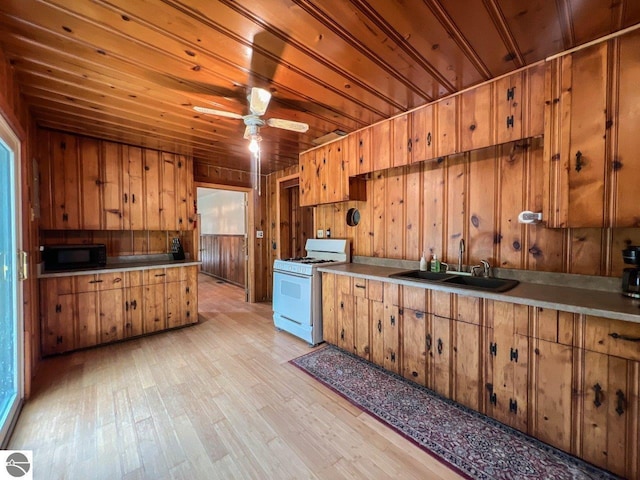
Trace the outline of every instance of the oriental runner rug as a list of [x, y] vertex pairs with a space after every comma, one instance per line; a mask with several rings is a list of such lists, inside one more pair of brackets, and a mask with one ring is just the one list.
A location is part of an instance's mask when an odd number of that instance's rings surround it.
[[538, 479], [616, 479], [619, 478], [472, 410], [448, 400], [425, 388], [333, 346], [329, 345], [290, 361], [295, 365], [357, 406], [393, 429], [437, 459], [468, 478], [493, 480]]

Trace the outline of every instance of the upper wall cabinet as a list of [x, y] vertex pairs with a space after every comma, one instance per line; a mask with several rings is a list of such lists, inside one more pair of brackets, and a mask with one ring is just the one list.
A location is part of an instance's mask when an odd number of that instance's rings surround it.
[[55, 132], [39, 130], [39, 151], [41, 216], [40, 225], [41, 229], [60, 230], [183, 230], [192, 229], [195, 217], [193, 205], [193, 178], [190, 159], [180, 156]]
[[545, 170], [545, 214], [548, 226], [553, 228], [576, 227], [640, 227], [640, 203], [628, 200], [634, 196], [640, 174], [640, 162], [636, 161], [640, 140], [637, 131], [640, 107], [633, 99], [640, 83], [640, 32], [636, 31], [611, 41], [598, 44], [549, 62], [547, 66], [546, 79], [544, 164]]

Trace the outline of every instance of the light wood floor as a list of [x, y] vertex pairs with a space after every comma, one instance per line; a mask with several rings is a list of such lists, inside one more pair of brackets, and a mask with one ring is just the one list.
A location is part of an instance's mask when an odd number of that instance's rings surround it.
[[25, 405], [8, 448], [33, 450], [35, 479], [221, 479], [386, 478], [418, 479], [461, 478], [420, 449], [287, 362], [311, 349], [306, 343], [273, 328], [270, 304], [244, 304], [244, 290], [201, 275], [199, 292], [201, 323], [192, 327], [46, 360], [36, 378], [32, 399]]

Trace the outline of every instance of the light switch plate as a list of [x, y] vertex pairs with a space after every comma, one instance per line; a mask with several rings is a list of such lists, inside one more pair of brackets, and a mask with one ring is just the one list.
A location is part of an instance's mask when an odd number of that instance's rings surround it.
[[318, 229], [317, 232], [317, 238], [323, 238], [324, 236], [324, 231], [322, 229]]
[[264, 232], [261, 230], [257, 230], [256, 233], [256, 238], [264, 238]]

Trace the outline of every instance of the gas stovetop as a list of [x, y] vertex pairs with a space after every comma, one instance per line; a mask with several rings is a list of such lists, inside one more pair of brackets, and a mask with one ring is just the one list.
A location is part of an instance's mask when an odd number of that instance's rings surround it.
[[274, 271], [296, 273], [306, 275], [312, 275], [317, 267], [323, 264], [332, 263], [332, 264], [347, 263], [350, 261], [350, 244], [348, 240], [340, 239], [308, 239], [305, 248], [307, 256], [303, 257], [296, 257], [285, 259], [278, 259], [274, 261]]
[[295, 258], [282, 259], [283, 262], [289, 262], [305, 264], [317, 264], [324, 263], [335, 262], [336, 260], [323, 259], [310, 257], [293, 257]]

